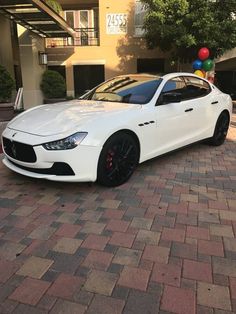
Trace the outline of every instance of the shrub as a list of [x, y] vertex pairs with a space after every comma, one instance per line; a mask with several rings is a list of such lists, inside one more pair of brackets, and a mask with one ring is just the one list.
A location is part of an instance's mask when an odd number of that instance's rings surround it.
[[6, 68], [1, 65], [0, 66], [0, 103], [7, 102], [9, 102], [11, 98], [12, 92], [15, 86], [14, 81], [10, 74], [6, 69]]
[[55, 71], [49, 70], [47, 70], [43, 73], [41, 85], [41, 89], [45, 97], [50, 99], [53, 98], [61, 98], [65, 97], [66, 87], [65, 80], [61, 74]]

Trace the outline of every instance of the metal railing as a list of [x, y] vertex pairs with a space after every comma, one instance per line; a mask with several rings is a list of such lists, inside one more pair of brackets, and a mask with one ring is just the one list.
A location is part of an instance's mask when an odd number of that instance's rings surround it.
[[82, 46], [99, 46], [100, 42], [99, 41], [99, 30], [96, 28], [75, 28], [76, 34], [74, 38], [70, 37], [60, 38], [47, 38], [46, 41], [46, 47], [49, 48], [61, 47]]

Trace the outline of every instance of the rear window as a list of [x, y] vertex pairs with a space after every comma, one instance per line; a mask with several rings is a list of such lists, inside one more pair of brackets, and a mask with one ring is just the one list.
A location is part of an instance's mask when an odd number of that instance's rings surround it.
[[119, 102], [123, 103], [142, 104], [146, 104], [151, 100], [160, 84], [162, 79], [158, 77], [148, 76], [137, 76], [127, 76], [117, 77], [106, 82], [102, 84], [96, 88], [91, 92], [87, 98], [92, 100], [101, 101]]
[[188, 77], [184, 77], [186, 83], [186, 87], [187, 87], [185, 95], [185, 99], [191, 99], [205, 96], [211, 92], [211, 88], [209, 84], [205, 81], [199, 78], [198, 78], [190, 76]]

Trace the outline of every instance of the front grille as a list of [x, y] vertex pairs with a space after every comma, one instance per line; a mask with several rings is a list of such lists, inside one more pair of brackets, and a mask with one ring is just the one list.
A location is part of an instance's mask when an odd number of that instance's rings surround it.
[[36, 155], [32, 146], [14, 141], [12, 141], [4, 137], [3, 138], [3, 146], [6, 154], [11, 157], [17, 160], [25, 162], [33, 163], [37, 161]]
[[68, 164], [61, 162], [55, 162], [51, 168], [32, 168], [19, 165], [15, 163], [10, 160], [7, 160], [11, 163], [17, 167], [22, 169], [28, 171], [35, 173], [42, 174], [56, 175], [61, 176], [71, 176], [75, 175], [74, 171], [72, 169]]

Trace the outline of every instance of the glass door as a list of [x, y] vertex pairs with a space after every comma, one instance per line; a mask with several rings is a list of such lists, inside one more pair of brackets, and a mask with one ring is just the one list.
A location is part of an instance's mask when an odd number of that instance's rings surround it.
[[89, 11], [87, 10], [80, 10], [79, 13], [79, 25], [81, 36], [81, 45], [84, 46], [88, 45], [89, 29], [88, 30], [89, 24]]

